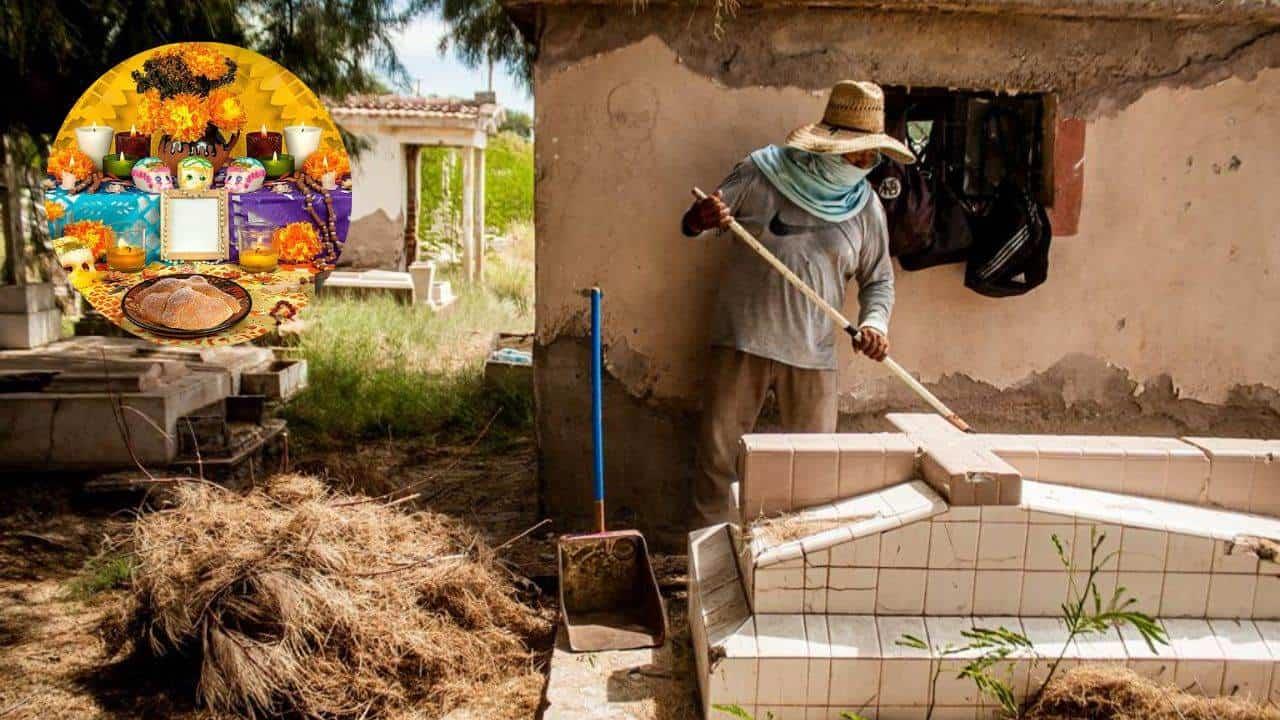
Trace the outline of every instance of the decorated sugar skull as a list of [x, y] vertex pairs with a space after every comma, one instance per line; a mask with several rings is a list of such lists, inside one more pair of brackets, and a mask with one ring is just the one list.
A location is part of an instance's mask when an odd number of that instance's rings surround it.
[[65, 236], [53, 241], [54, 246], [58, 259], [74, 288], [82, 291], [89, 287], [99, 276], [92, 251], [76, 238]]
[[226, 166], [225, 186], [230, 193], [246, 193], [255, 191], [262, 187], [266, 176], [265, 166], [258, 160], [246, 157], [235, 159]]
[[214, 172], [213, 164], [205, 158], [193, 156], [189, 156], [181, 160], [177, 165], [178, 176], [177, 183], [179, 188], [185, 190], [201, 190], [208, 189], [212, 184]]
[[157, 157], [146, 157], [137, 161], [133, 167], [131, 174], [134, 184], [140, 189], [146, 192], [156, 194], [174, 187], [174, 180], [169, 166]]

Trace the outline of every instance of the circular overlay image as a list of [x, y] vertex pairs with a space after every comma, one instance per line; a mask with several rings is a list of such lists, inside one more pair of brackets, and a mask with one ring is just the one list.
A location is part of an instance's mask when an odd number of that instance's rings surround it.
[[352, 201], [350, 161], [337, 128], [316, 95], [288, 70], [253, 51], [225, 44], [200, 42], [165, 45], [139, 54], [112, 68], [87, 89], [65, 119], [51, 150], [45, 183], [45, 209], [55, 251], [72, 284], [98, 312], [125, 330], [158, 343], [197, 346], [229, 345], [252, 340], [295, 316], [314, 298], [314, 275], [334, 267], [347, 234]]

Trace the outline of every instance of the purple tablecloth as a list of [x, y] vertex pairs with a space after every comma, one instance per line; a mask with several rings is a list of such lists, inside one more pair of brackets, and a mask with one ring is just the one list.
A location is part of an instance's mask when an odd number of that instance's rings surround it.
[[[250, 193], [231, 195], [230, 209], [231, 243], [230, 259], [233, 263], [238, 260], [237, 240], [239, 227], [249, 223], [263, 223], [276, 227], [299, 221], [314, 223], [311, 214], [307, 211], [303, 194], [290, 186], [280, 185], [289, 188], [289, 192], [278, 192], [269, 186]], [[352, 200], [352, 194], [350, 190], [338, 189], [331, 192], [337, 245], [335, 249], [335, 258], [340, 252], [348, 233]], [[328, 211], [321, 195], [312, 193], [311, 204], [322, 223], [327, 219]]]

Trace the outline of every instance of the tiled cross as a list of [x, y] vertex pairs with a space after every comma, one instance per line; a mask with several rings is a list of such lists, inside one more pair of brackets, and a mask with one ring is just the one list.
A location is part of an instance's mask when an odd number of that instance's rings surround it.
[[829, 435], [819, 434], [760, 434], [743, 436], [741, 454], [741, 510], [744, 519], [777, 514], [850, 497], [911, 479], [919, 456], [922, 475], [952, 506], [1018, 504], [1020, 497], [1021, 472], [989, 449], [981, 436], [962, 433], [939, 416], [930, 414], [889, 414], [888, 419], [903, 432]]

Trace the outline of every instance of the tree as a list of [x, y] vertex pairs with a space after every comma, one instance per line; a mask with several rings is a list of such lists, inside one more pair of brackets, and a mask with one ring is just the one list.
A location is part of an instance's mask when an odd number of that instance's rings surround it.
[[439, 50], [443, 53], [452, 49], [459, 60], [473, 68], [490, 63], [501, 63], [528, 88], [532, 82], [532, 69], [536, 48], [521, 33], [504, 9], [500, 0], [423, 0], [427, 6], [438, 11], [449, 27], [449, 32], [441, 41]]
[[512, 132], [527, 140], [532, 140], [532, 119], [529, 114], [519, 110], [511, 109], [505, 109], [505, 117], [499, 129], [503, 132]]
[[31, 137], [41, 151], [81, 93], [104, 72], [132, 55], [160, 44], [182, 40], [214, 40], [236, 44], [244, 43], [243, 25], [234, 0], [206, 0], [178, 3], [161, 0], [137, 0], [53, 2], [46, 0], [8, 0], [0, 5], [0, 57], [6, 69], [9, 102], [0, 103], [0, 133]]

